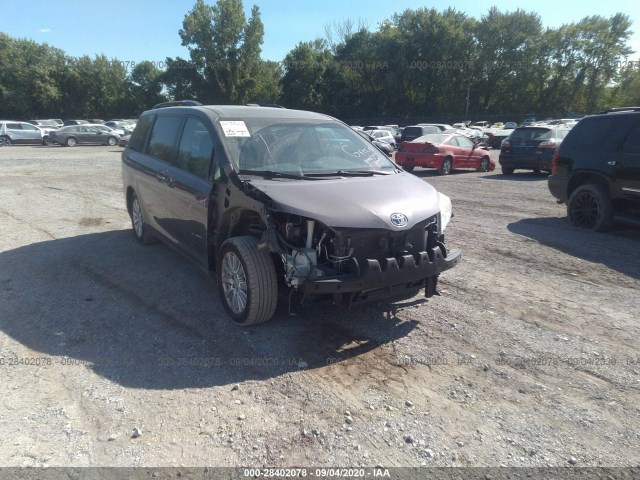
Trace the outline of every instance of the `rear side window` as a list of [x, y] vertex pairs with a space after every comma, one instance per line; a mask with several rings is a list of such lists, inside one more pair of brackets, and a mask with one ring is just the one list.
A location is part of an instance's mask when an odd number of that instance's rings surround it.
[[22, 130], [22, 125], [18, 123], [7, 123], [6, 126], [7, 129], [14, 130]]
[[148, 115], [141, 117], [137, 123], [136, 127], [131, 135], [128, 145], [129, 148], [135, 151], [142, 152], [144, 148], [145, 142], [149, 132], [153, 119], [153, 115]]
[[582, 119], [568, 134], [562, 145], [567, 148], [577, 148], [583, 150], [602, 150], [613, 143], [619, 145], [621, 141], [621, 135], [627, 131], [630, 119], [627, 115], [605, 115]]
[[178, 138], [179, 132], [184, 119], [184, 116], [158, 116], [153, 126], [147, 150], [148, 154], [167, 162], [171, 162]]
[[181, 169], [205, 179], [208, 178], [211, 159], [213, 151], [213, 144], [209, 132], [201, 121], [193, 117], [188, 117], [183, 132], [179, 147], [177, 165]]
[[633, 154], [640, 155], [640, 123], [637, 123], [634, 128], [632, 128], [628, 135], [623, 147], [623, 152]]

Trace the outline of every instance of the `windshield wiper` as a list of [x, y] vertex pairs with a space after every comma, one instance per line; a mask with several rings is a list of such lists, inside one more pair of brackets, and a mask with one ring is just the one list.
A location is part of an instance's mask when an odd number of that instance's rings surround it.
[[309, 177], [307, 175], [275, 171], [271, 170], [250, 170], [242, 169], [237, 173], [240, 175], [252, 175], [261, 176], [266, 179], [275, 178], [281, 178], [301, 180], [319, 180], [319, 178]]
[[393, 172], [389, 172], [378, 170], [338, 170], [333, 172], [326, 172], [306, 173], [305, 176], [325, 176], [323, 177], [332, 176], [346, 176], [359, 177], [379, 175], [388, 175]]

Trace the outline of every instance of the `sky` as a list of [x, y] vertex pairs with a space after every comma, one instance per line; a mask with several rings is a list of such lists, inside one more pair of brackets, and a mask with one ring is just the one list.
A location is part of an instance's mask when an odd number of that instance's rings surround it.
[[[39, 42], [45, 42], [74, 56], [102, 54], [129, 63], [147, 60], [160, 64], [165, 58], [180, 56], [188, 60], [188, 50], [181, 45], [178, 33], [185, 15], [192, 7], [196, 0], [109, 0], [105, 2], [82, 0], [31, 0], [11, 3], [10, 15], [0, 16], [0, 31], [17, 38], [27, 38]], [[637, 0], [537, 0], [533, 2], [498, 0], [415, 1], [407, 0], [243, 0], [247, 17], [253, 5], [258, 5], [265, 30], [262, 59], [280, 61], [300, 42], [325, 37], [325, 26], [351, 19], [356, 25], [360, 22], [372, 30], [381, 22], [404, 10], [424, 7], [442, 10], [450, 6], [478, 19], [494, 5], [502, 11], [512, 11], [519, 8], [540, 14], [544, 27], [554, 27], [579, 20], [585, 16], [598, 14], [607, 17], [619, 12], [629, 15], [633, 22], [632, 29], [634, 33], [629, 43], [636, 52], [630, 57], [637, 60], [640, 56], [640, 8]]]

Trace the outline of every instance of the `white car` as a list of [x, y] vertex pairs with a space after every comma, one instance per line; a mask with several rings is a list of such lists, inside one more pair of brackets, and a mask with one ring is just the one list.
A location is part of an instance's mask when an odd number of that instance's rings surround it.
[[382, 141], [391, 145], [395, 150], [396, 146], [396, 141], [393, 135], [390, 131], [386, 130], [366, 130], [366, 132], [377, 140]]

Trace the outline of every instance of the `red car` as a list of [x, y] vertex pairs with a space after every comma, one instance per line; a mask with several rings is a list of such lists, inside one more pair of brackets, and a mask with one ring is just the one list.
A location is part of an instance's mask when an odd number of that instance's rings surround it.
[[472, 168], [480, 172], [493, 171], [496, 165], [490, 157], [488, 148], [484, 146], [479, 146], [465, 136], [453, 133], [443, 133], [439, 134], [427, 134], [409, 142], [402, 142], [398, 151], [395, 156], [395, 162], [411, 173], [415, 167], [434, 168], [438, 169], [441, 174], [446, 175], [453, 169], [466, 168]]

